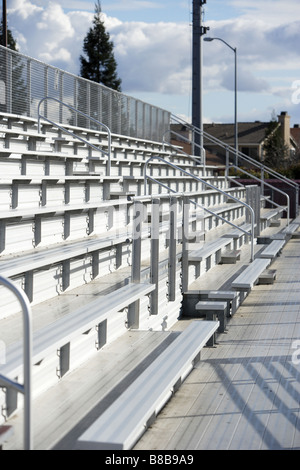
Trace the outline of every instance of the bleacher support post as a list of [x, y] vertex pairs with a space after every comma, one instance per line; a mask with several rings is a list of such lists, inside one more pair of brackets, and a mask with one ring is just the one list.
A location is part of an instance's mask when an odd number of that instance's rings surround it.
[[159, 229], [160, 207], [160, 199], [152, 199], [151, 216], [151, 248], [150, 271], [150, 283], [156, 285], [155, 290], [151, 293], [150, 302], [150, 315], [158, 315], [158, 293], [159, 271]]
[[182, 227], [182, 274], [181, 272], [182, 280], [182, 292], [186, 292], [188, 290], [189, 278], [189, 269], [188, 252], [189, 230], [189, 214], [190, 208], [189, 201], [188, 197], [183, 197], [183, 204]]
[[[132, 256], [131, 279], [131, 283], [139, 283], [141, 276], [141, 251], [142, 237], [143, 215], [143, 211], [144, 207], [141, 201], [135, 201], [133, 205], [133, 231], [132, 238], [133, 236], [132, 245]], [[139, 324], [140, 302], [139, 300], [130, 305], [128, 308], [128, 323], [127, 321], [128, 328], [139, 329]]]
[[168, 301], [175, 301], [176, 297], [176, 263], [177, 231], [177, 199], [171, 196], [170, 201], [170, 218], [169, 241], [169, 256], [168, 289]]

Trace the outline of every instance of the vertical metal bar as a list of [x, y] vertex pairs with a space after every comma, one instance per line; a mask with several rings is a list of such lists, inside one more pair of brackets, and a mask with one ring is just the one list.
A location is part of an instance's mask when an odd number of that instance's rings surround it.
[[[78, 87], [78, 81], [75, 77], [74, 80], [74, 96], [73, 98], [74, 108], [77, 109], [77, 103], [78, 95], [77, 91]], [[78, 113], [74, 112], [76, 113], [73, 113], [74, 117], [74, 126], [77, 126], [78, 124]]]
[[264, 196], [264, 167], [261, 167], [261, 196]]
[[12, 113], [12, 90], [13, 86], [12, 73], [13, 64], [11, 63], [13, 62], [12, 58], [12, 54], [11, 53], [8, 57], [7, 64], [7, 111], [8, 113]]
[[64, 93], [63, 89], [64, 83], [64, 73], [62, 72], [60, 73], [59, 86], [59, 95], [61, 103], [59, 103], [59, 121], [62, 125], [63, 123], [63, 109]]
[[183, 197], [183, 203], [182, 226], [182, 291], [183, 293], [187, 291], [189, 283], [189, 274], [188, 251], [189, 229], [189, 217], [190, 205], [188, 197]]
[[138, 101], [135, 101], [135, 134], [138, 138], [139, 137], [138, 128]]
[[225, 175], [226, 181], [228, 181], [229, 173], [229, 163], [230, 165], [229, 156], [229, 149], [227, 145], [226, 150], [226, 164]]
[[150, 302], [150, 315], [158, 315], [158, 294], [159, 272], [159, 228], [160, 206], [160, 199], [152, 199], [151, 216], [151, 246], [150, 269], [150, 282], [156, 285], [155, 290], [151, 293]]
[[[141, 275], [141, 251], [142, 233], [143, 211], [144, 207], [142, 203], [136, 200], [133, 207], [133, 228], [132, 255], [132, 260], [131, 279], [132, 283], [139, 283]], [[129, 328], [134, 328], [138, 329], [139, 325], [140, 301], [138, 300], [130, 305], [129, 304], [128, 313], [128, 321], [127, 323]]]
[[5, 220], [1, 220], [0, 223], [0, 253], [1, 253], [5, 250], [6, 242], [6, 227], [7, 221]]
[[[45, 66], [44, 73], [44, 97], [47, 97], [48, 95], [48, 70], [49, 70], [48, 66]], [[44, 117], [47, 118], [48, 116], [48, 104], [46, 99], [44, 102]]]
[[98, 119], [101, 123], [102, 121], [102, 97], [103, 91], [102, 87], [99, 87], [98, 90]]
[[32, 60], [28, 59], [27, 64], [27, 115], [30, 116], [31, 114], [31, 61]]
[[177, 250], [177, 198], [170, 198], [170, 223], [169, 238], [170, 236], [169, 245], [169, 255], [168, 278], [168, 297], [169, 301], [175, 301], [176, 297], [176, 262], [177, 256], [176, 258]]
[[69, 371], [70, 367], [70, 342], [69, 342], [63, 346], [59, 349], [59, 377], [61, 378]]
[[107, 118], [108, 120], [107, 125], [110, 129], [112, 128], [112, 124], [113, 108], [112, 110], [113, 103], [112, 96], [112, 92], [109, 92], [108, 101], [109, 101], [108, 110], [108, 114]]
[[[86, 91], [87, 107], [86, 112], [87, 116], [90, 116], [91, 114], [90, 109], [91, 105], [90, 101], [91, 97], [91, 84], [86, 82], [87, 89]], [[90, 119], [87, 118], [86, 123], [87, 128], [90, 129], [91, 123]]]
[[132, 254], [132, 266], [131, 279], [133, 283], [140, 283], [141, 257], [141, 237], [142, 231], [143, 213], [144, 205], [139, 201], [135, 201], [133, 207], [134, 212], [133, 215], [133, 231]]

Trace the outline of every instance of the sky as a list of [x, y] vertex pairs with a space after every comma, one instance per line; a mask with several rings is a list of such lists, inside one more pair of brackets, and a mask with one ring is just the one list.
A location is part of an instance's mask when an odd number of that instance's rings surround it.
[[[300, 0], [208, 0], [203, 7], [203, 25], [209, 27], [207, 37], [221, 38], [237, 51], [238, 122], [268, 121], [285, 110], [291, 117], [291, 125], [300, 123]], [[101, 0], [103, 21], [113, 43], [118, 75], [122, 80], [122, 92], [167, 110], [189, 121], [192, 113], [192, 20], [193, 0]], [[19, 52], [74, 74], [79, 74], [80, 66], [79, 58], [82, 53], [83, 40], [92, 25], [96, 1], [84, 0], [7, 0], [8, 24], [16, 40]], [[203, 84], [202, 109], [204, 122], [234, 123], [234, 52], [222, 42], [216, 40], [211, 42], [203, 42], [203, 65], [202, 70]]]

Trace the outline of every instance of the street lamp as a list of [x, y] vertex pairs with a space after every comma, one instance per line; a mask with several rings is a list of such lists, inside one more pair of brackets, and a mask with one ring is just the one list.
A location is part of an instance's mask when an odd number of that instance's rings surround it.
[[237, 111], [237, 48], [234, 48], [227, 43], [227, 42], [220, 38], [217, 38], [205, 37], [203, 41], [210, 42], [214, 40], [218, 40], [222, 42], [226, 45], [234, 52], [235, 56], [235, 119], [234, 117], [235, 123], [235, 142], [236, 160], [235, 164], [237, 167], [238, 141], [238, 132]]

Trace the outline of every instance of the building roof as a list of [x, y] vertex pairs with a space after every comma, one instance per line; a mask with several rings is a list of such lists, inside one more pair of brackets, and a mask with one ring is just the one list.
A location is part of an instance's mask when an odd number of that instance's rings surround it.
[[[269, 122], [239, 122], [238, 125], [238, 137], [239, 145], [257, 144], [261, 144], [265, 139], [267, 129], [269, 125]], [[213, 124], [204, 124], [204, 131], [220, 140], [224, 143], [233, 145], [234, 141], [235, 129], [235, 124]]]
[[295, 128], [291, 128], [291, 135], [295, 142], [297, 143], [298, 147], [300, 147], [300, 127], [297, 126], [299, 125], [295, 126], [293, 127]]

